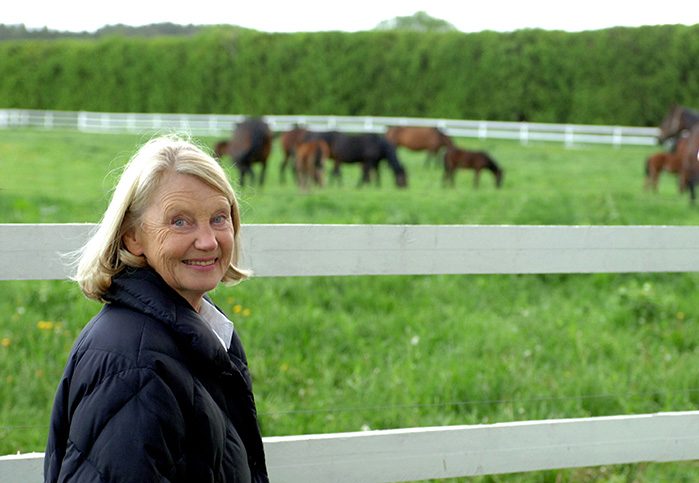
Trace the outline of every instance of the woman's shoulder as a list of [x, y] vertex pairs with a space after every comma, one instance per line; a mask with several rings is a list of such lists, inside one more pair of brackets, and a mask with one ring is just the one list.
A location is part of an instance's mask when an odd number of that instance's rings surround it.
[[119, 358], [128, 361], [134, 366], [147, 367], [153, 364], [156, 360], [164, 357], [175, 358], [180, 358], [179, 350], [172, 333], [165, 324], [153, 317], [125, 306], [110, 303], [105, 305], [102, 309], [87, 325], [76, 342], [74, 349], [75, 354], [83, 354], [87, 352], [99, 352], [112, 358]]

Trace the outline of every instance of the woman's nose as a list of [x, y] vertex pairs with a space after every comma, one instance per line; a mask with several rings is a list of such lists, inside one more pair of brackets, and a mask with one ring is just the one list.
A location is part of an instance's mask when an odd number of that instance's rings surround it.
[[217, 246], [217, 242], [214, 230], [207, 224], [198, 226], [200, 227], [197, 230], [195, 242], [194, 246], [198, 249], [204, 251], [209, 251], [214, 250]]

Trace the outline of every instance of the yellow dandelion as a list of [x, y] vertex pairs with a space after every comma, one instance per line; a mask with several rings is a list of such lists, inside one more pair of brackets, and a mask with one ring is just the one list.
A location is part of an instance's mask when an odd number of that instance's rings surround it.
[[37, 327], [38, 329], [46, 331], [53, 330], [55, 324], [51, 321], [44, 321], [42, 320], [37, 322]]
[[35, 372], [35, 377], [39, 378], [43, 378], [44, 376], [44, 371], [41, 369], [37, 369]]
[[10, 346], [11, 344], [11, 339], [7, 337], [5, 337], [0, 340], [0, 344], [1, 346], [6, 348]]
[[251, 315], [251, 310], [248, 308], [246, 308], [242, 310], [242, 315], [245, 317], [247, 317]]
[[678, 313], [677, 311], [676, 318], [679, 320], [684, 320], [685, 316], [685, 314], [683, 312], [679, 311]]
[[289, 364], [287, 362], [283, 362], [280, 367], [280, 370], [283, 372], [287, 372], [289, 368]]
[[237, 314], [241, 312], [242, 310], [242, 306], [240, 304], [236, 304], [233, 308], [233, 312]]

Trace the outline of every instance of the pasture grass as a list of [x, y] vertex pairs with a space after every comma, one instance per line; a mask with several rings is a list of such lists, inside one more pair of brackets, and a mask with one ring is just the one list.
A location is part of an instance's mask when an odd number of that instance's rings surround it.
[[[693, 297], [699, 274], [604, 274], [254, 278], [236, 287], [220, 287], [213, 292], [214, 300], [231, 315], [248, 351], [262, 428], [265, 436], [428, 426], [694, 410], [699, 402], [699, 383], [694, 369], [699, 351], [698, 310]], [[265, 186], [240, 188], [243, 223], [288, 223], [693, 225], [699, 223], [699, 210], [677, 193], [674, 178], [663, 176], [658, 193], [644, 193], [642, 164], [655, 147], [563, 146], [557, 144], [461, 139], [458, 145], [488, 150], [505, 169], [504, 187], [496, 191], [491, 174], [483, 172], [479, 190], [471, 188], [472, 173], [458, 172], [455, 188], [442, 188], [440, 167], [424, 165], [424, 154], [399, 151], [409, 173], [409, 189], [395, 189], [389, 170], [382, 171], [381, 187], [356, 188], [357, 168], [345, 167], [343, 184], [301, 194], [291, 181], [279, 183], [280, 153], [276, 144]], [[65, 281], [0, 281], [0, 454], [43, 450], [54, 391], [73, 340], [99, 306], [84, 299], [75, 286]], [[146, 137], [131, 135], [98, 135], [64, 131], [0, 130], [0, 223], [97, 222], [108, 201], [109, 192], [120, 167]], [[693, 461], [680, 463], [627, 465], [476, 478], [468, 481], [695, 481], [699, 468]], [[225, 163], [233, 181], [238, 175]], [[211, 146], [214, 138], [200, 139]]]

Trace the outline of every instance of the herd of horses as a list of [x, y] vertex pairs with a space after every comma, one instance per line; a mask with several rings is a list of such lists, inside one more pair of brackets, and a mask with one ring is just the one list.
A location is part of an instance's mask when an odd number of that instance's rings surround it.
[[[359, 165], [361, 172], [358, 185], [380, 184], [380, 164], [385, 161], [393, 174], [396, 186], [400, 188], [408, 187], [407, 171], [397, 155], [398, 146], [415, 151], [427, 151], [427, 163], [442, 157], [444, 169], [443, 184], [453, 186], [456, 169], [469, 169], [474, 171], [474, 187], [478, 187], [480, 172], [484, 169], [493, 172], [496, 187], [502, 186], [503, 170], [486, 151], [470, 151], [457, 147], [451, 138], [437, 128], [414, 126], [390, 127], [385, 134], [372, 133], [350, 134], [333, 131], [313, 131], [297, 125], [279, 136], [283, 157], [280, 168], [280, 180], [285, 183], [286, 171], [291, 169], [294, 179], [302, 191], [307, 191], [312, 187], [321, 187], [325, 185], [326, 163], [331, 164], [328, 183], [341, 183], [341, 168], [345, 165]], [[247, 118], [235, 126], [230, 139], [219, 141], [214, 147], [214, 154], [220, 159], [228, 155], [239, 171], [239, 185], [244, 187], [247, 181], [264, 185], [267, 166], [275, 136], [267, 124], [261, 118]], [[255, 163], [261, 165], [257, 177], [253, 169]]]
[[[453, 140], [438, 128], [418, 126], [390, 126], [384, 134], [373, 133], [349, 134], [336, 131], [313, 131], [298, 125], [279, 135], [283, 157], [280, 168], [280, 180], [285, 183], [286, 171], [291, 170], [300, 190], [307, 191], [312, 187], [325, 185], [326, 164], [331, 163], [329, 183], [341, 183], [341, 168], [345, 165], [358, 165], [361, 170], [358, 186], [373, 183], [380, 184], [380, 165], [384, 160], [393, 173], [396, 186], [403, 188], [408, 184], [407, 172], [396, 153], [399, 147], [427, 153], [425, 164], [433, 164], [441, 159], [444, 168], [442, 182], [444, 186], [453, 186], [456, 171], [460, 169], [474, 170], [473, 187], [478, 188], [481, 170], [488, 170], [493, 174], [496, 188], [502, 186], [504, 171], [486, 151], [471, 151], [456, 146]], [[699, 182], [699, 111], [678, 105], [671, 107], [660, 125], [658, 142], [668, 147], [648, 157], [645, 164], [645, 189], [657, 190], [659, 176], [664, 171], [677, 174], [679, 192], [688, 191], [691, 204], [696, 202], [696, 187]], [[263, 119], [247, 118], [235, 127], [230, 138], [214, 145], [214, 153], [219, 159], [229, 155], [239, 171], [239, 184], [244, 187], [247, 180], [263, 185], [275, 135]], [[252, 169], [255, 164], [261, 165], [257, 177]]]
[[699, 111], [675, 104], [670, 109], [660, 125], [658, 143], [669, 146], [669, 148], [648, 157], [645, 164], [645, 188], [656, 191], [660, 174], [664, 171], [676, 174], [678, 178], [678, 188], [681, 193], [689, 191], [690, 203], [694, 204], [696, 199], [696, 186], [699, 181]]

